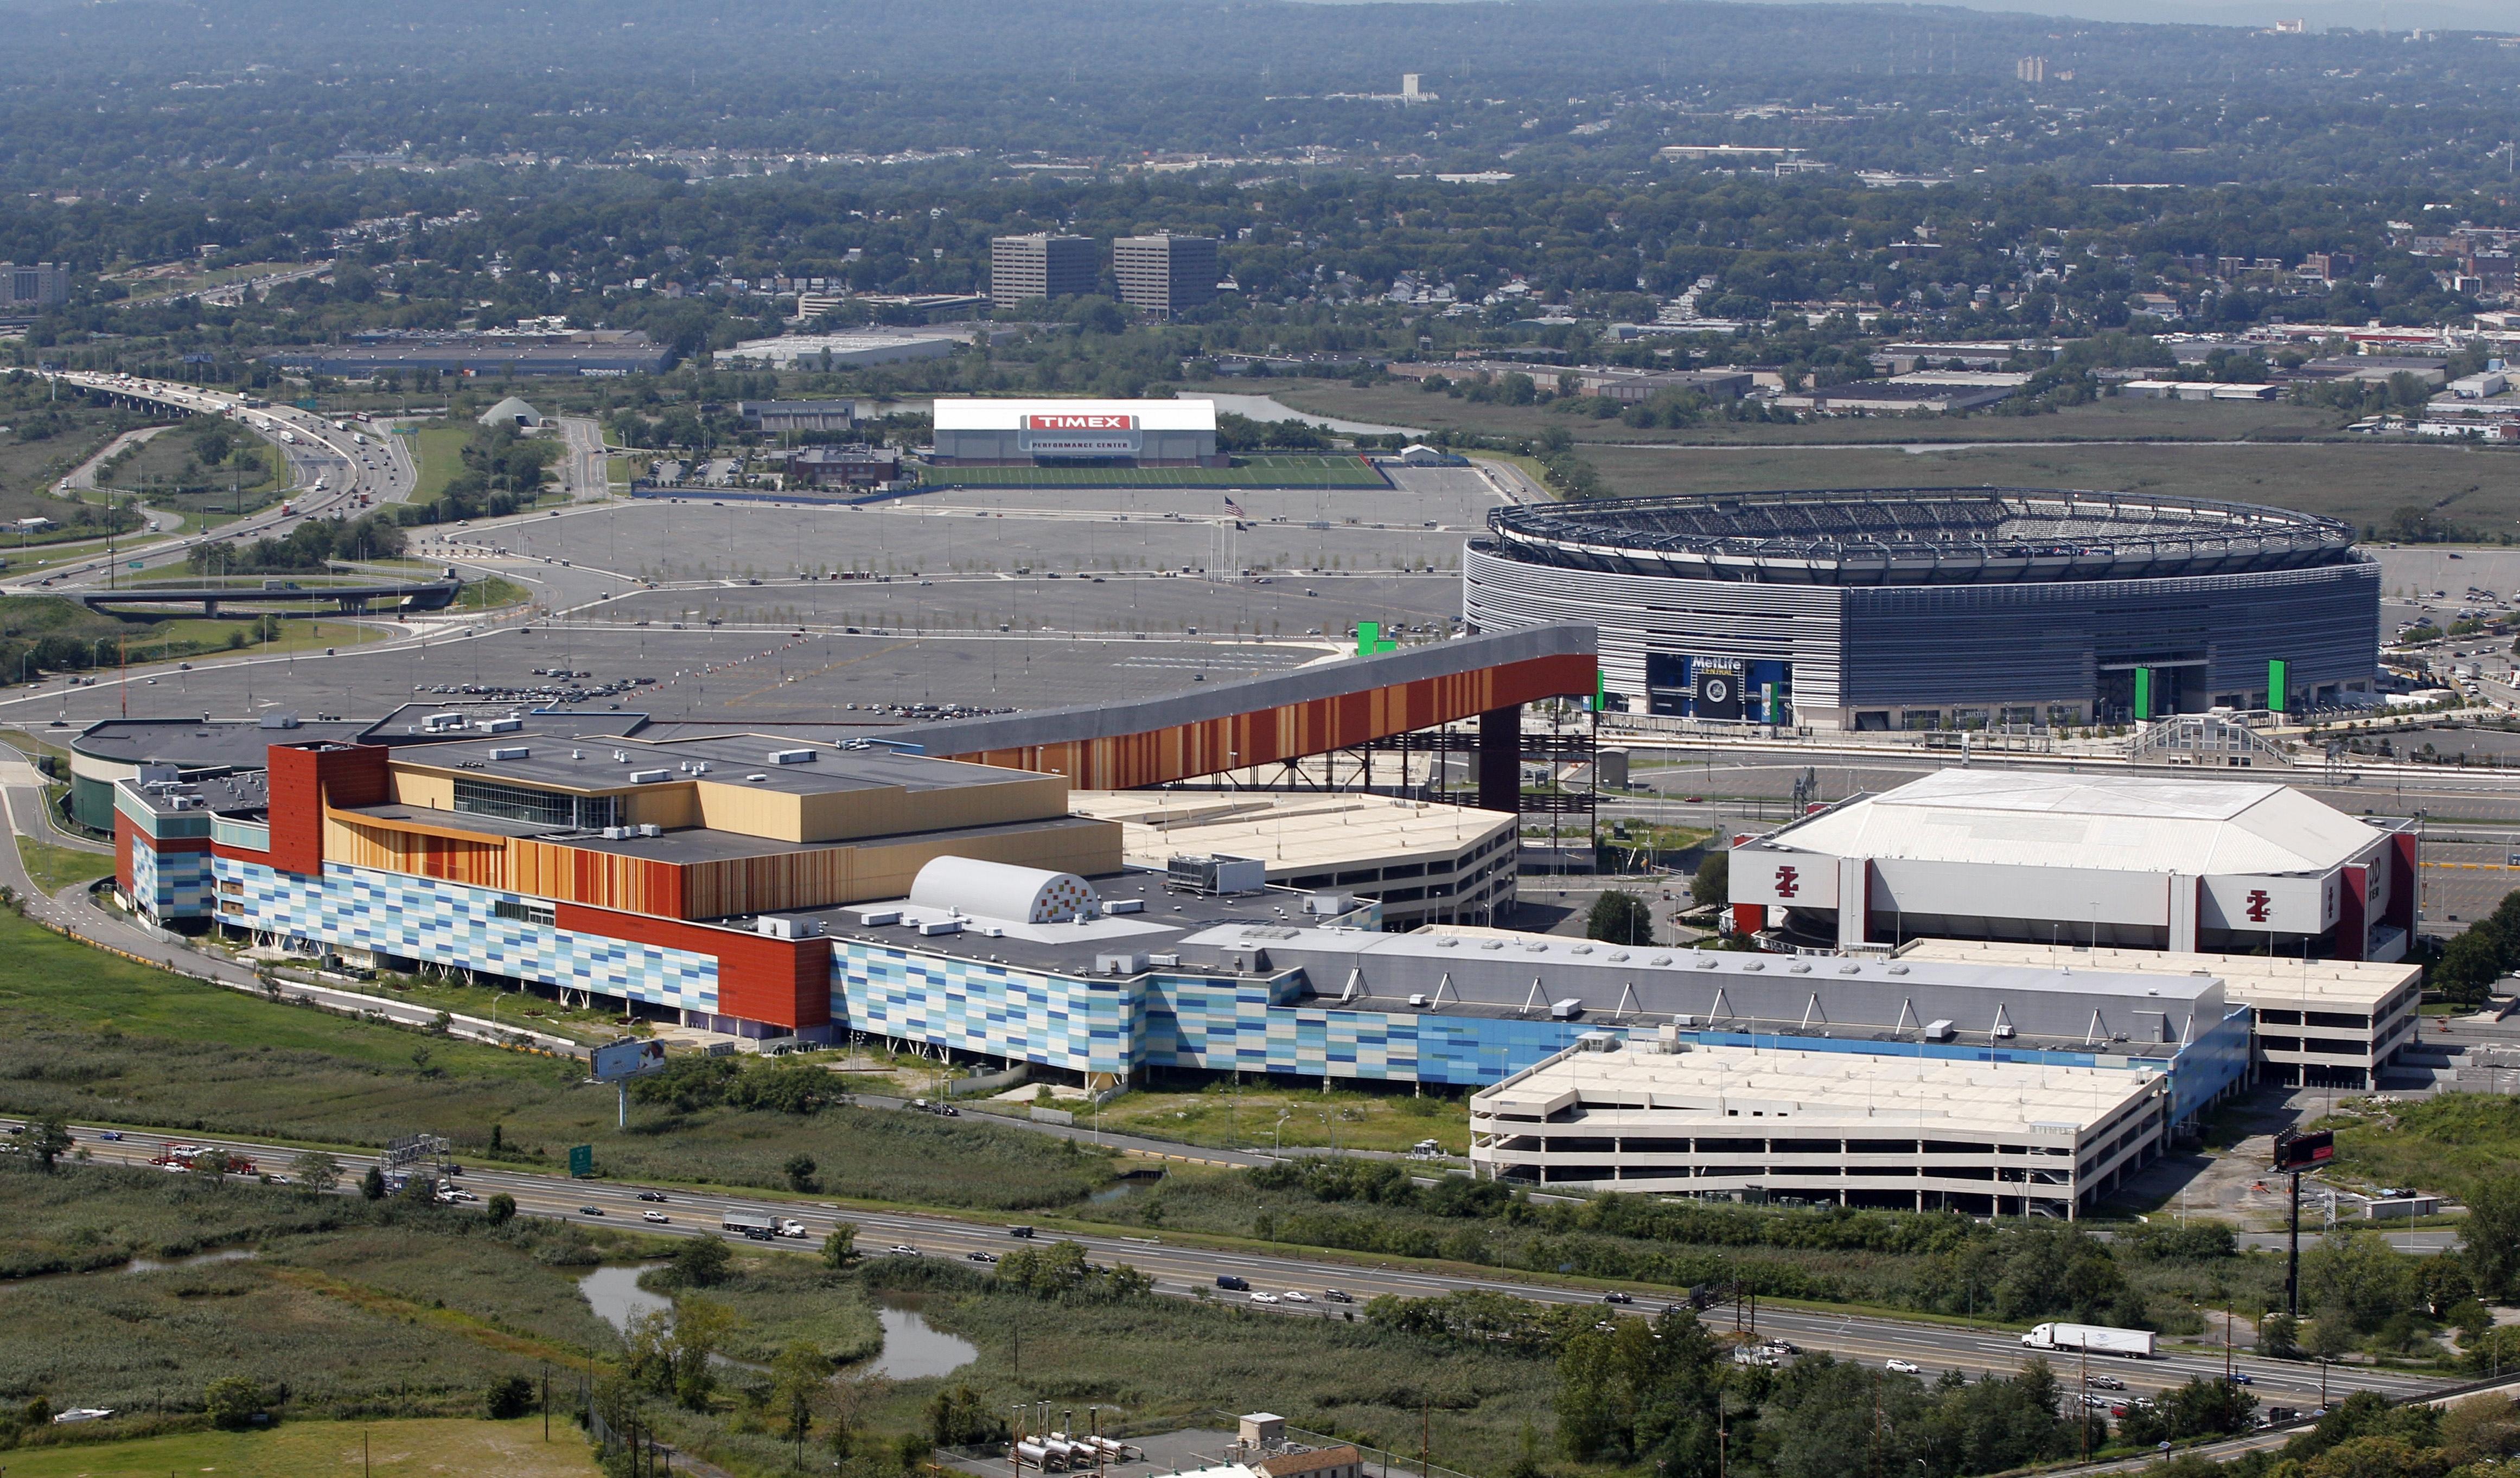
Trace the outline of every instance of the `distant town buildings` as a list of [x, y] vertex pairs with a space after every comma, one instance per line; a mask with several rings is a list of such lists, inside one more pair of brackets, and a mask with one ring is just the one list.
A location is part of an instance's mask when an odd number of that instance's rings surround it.
[[1215, 301], [1220, 274], [1219, 244], [1215, 238], [1160, 234], [1117, 239], [1113, 245], [1113, 262], [1122, 301], [1148, 312], [1165, 317]]
[[2020, 59], [2016, 63], [2016, 80], [2034, 84], [2044, 83], [2047, 79], [2047, 60], [2043, 57], [2032, 56]]
[[24, 266], [0, 261], [0, 309], [17, 308], [39, 309], [66, 305], [68, 295], [69, 271], [67, 265], [44, 261]]
[[992, 238], [989, 294], [993, 305], [1003, 308], [1032, 298], [1051, 298], [1086, 294], [1095, 291], [1099, 264], [1096, 244], [1085, 236], [1035, 234]]

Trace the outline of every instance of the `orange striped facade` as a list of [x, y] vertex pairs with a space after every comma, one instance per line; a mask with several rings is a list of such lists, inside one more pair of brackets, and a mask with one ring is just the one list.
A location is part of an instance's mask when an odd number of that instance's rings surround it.
[[1543, 657], [1136, 734], [948, 756], [967, 761], [1062, 775], [1078, 789], [1134, 789], [1253, 766], [1282, 762], [1466, 719], [1551, 697], [1592, 694], [1597, 682], [1597, 659], [1588, 653]]

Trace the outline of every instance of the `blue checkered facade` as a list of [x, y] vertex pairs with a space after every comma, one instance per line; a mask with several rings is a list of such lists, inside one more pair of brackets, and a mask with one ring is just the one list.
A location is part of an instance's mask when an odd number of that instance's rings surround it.
[[220, 922], [346, 949], [365, 950], [667, 1007], [713, 1012], [718, 1008], [717, 963], [714, 957], [497, 917], [495, 904], [521, 901], [516, 894], [328, 863], [320, 878], [296, 876], [257, 864], [219, 857], [215, 876], [222, 885]]
[[143, 836], [131, 837], [131, 900], [148, 916], [160, 921], [207, 917], [212, 895], [211, 855], [203, 850], [160, 852]]

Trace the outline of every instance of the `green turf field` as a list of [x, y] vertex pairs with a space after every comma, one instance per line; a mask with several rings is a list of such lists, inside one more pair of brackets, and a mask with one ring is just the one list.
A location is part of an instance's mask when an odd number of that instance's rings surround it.
[[1148, 487], [1275, 488], [1389, 486], [1388, 479], [1372, 463], [1355, 456], [1282, 454], [1238, 458], [1230, 469], [1097, 467], [922, 467], [922, 480], [932, 486]]

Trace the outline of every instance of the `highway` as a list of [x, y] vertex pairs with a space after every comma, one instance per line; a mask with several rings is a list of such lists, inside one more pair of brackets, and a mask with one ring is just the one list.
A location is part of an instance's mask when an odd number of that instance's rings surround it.
[[110, 583], [130, 564], [162, 564], [202, 544], [283, 535], [304, 518], [348, 515], [361, 507], [407, 499], [417, 482], [416, 465], [401, 439], [286, 406], [247, 408], [239, 395], [112, 374], [63, 371], [50, 376], [59, 383], [164, 408], [179, 415], [221, 415], [280, 447], [290, 466], [293, 490], [284, 502], [229, 523], [214, 532], [138, 542], [75, 563], [0, 582], [0, 587], [25, 593]]
[[[461, 1186], [479, 1198], [503, 1191], [516, 1198], [520, 1213], [679, 1235], [723, 1235], [720, 1219], [728, 1212], [801, 1219], [808, 1237], [775, 1245], [811, 1254], [837, 1220], [857, 1225], [857, 1248], [868, 1257], [893, 1256], [893, 1246], [953, 1260], [1022, 1246], [1006, 1230], [1015, 1216], [983, 1219], [889, 1210], [840, 1209], [836, 1203], [712, 1193], [662, 1186], [663, 1204], [639, 1201], [640, 1185], [476, 1168], [461, 1175]], [[1129, 1263], [1154, 1279], [1159, 1294], [1247, 1301], [1249, 1294], [1217, 1288], [1218, 1276], [1239, 1276], [1257, 1292], [1302, 1292], [1308, 1302], [1254, 1306], [1284, 1317], [1336, 1319], [1351, 1310], [1325, 1297], [1334, 1287], [1362, 1302], [1378, 1295], [1424, 1297], [1479, 1288], [1552, 1304], [1600, 1305], [1601, 1290], [1451, 1275], [1382, 1262], [1212, 1248], [1107, 1231], [1071, 1232], [1045, 1225], [1040, 1239], [1075, 1239], [1098, 1263]], [[1758, 1334], [1873, 1366], [1896, 1358], [1915, 1363], [1929, 1379], [1950, 1368], [1969, 1374], [2011, 1371], [2028, 1353], [2013, 1332], [1963, 1325], [1931, 1324], [1849, 1312], [1762, 1304], [1746, 1319]], [[2092, 1370], [2123, 1378], [2131, 1394], [2157, 1393], [2198, 1375], [2220, 1377], [2226, 1366], [2222, 1350], [2169, 1349], [2158, 1359], [2092, 1361]], [[2317, 1368], [2242, 1354], [2230, 1361], [2264, 1405], [2312, 1409], [2320, 1403]], [[2434, 1376], [2339, 1365], [2328, 1370], [2328, 1398], [2369, 1389], [2394, 1400], [2417, 1399], [2450, 1384]], [[178, 1137], [128, 1130], [120, 1143], [104, 1141], [99, 1126], [73, 1129], [75, 1143], [98, 1160], [144, 1165]], [[297, 1148], [255, 1141], [193, 1135], [179, 1141], [248, 1156], [266, 1174], [286, 1174]], [[1624, 1312], [1655, 1314], [1670, 1304], [1671, 1290], [1629, 1285], [1637, 1301]], [[336, 1151], [349, 1187], [377, 1156]], [[2052, 1359], [2069, 1386], [2080, 1378], [2080, 1357], [2057, 1355]], [[1732, 1306], [1719, 1306], [1702, 1316], [1711, 1325], [1730, 1329], [1737, 1318]], [[641, 1220], [651, 1210], [670, 1219], [660, 1226]]]

